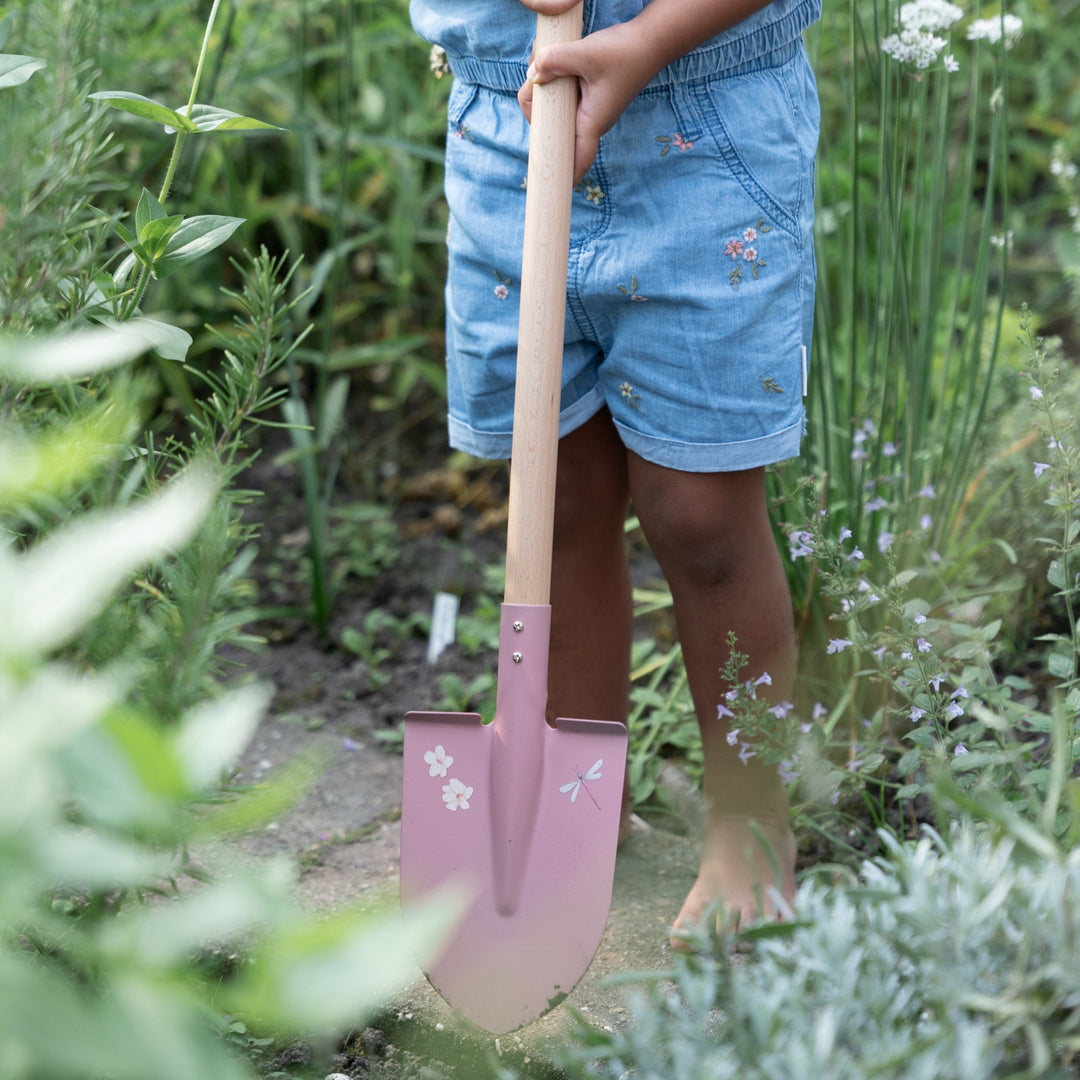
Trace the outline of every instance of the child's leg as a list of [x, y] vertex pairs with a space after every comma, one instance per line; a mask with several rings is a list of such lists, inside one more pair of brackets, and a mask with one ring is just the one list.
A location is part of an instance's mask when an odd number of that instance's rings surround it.
[[[630, 648], [632, 637], [632, 604], [624, 526], [628, 504], [627, 453], [606, 409], [559, 441], [552, 579], [552, 618], [548, 713], [551, 720], [559, 716], [626, 722], [628, 710]], [[629, 801], [625, 792], [622, 836], [629, 824]]]
[[[661, 467], [629, 454], [630, 488], [640, 522], [672, 590], [677, 625], [702, 737], [705, 767], [706, 825], [699, 876], [676, 921], [676, 928], [698, 919], [710, 901], [725, 900], [731, 916], [745, 920], [774, 911], [764, 891], [775, 884], [788, 901], [794, 898], [795, 844], [789, 825], [786, 792], [775, 770], [752, 759], [745, 765], [727, 741], [728, 725], [716, 715], [727, 689], [719, 675], [728, 655], [728, 630], [737, 634], [737, 648], [749, 657], [748, 677], [768, 671], [773, 683], [758, 690], [775, 703], [791, 695], [796, 661], [792, 611], [786, 578], [768, 520], [763, 469], [721, 473], [685, 473]], [[758, 824], [782, 870], [779, 883], [749, 823]]]

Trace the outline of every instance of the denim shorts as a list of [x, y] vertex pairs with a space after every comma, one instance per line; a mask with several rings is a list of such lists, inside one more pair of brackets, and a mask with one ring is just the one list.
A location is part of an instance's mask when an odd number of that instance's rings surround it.
[[[708, 472], [754, 468], [796, 456], [800, 451], [814, 305], [813, 178], [819, 119], [816, 84], [800, 40], [747, 64], [697, 79], [654, 79], [602, 139], [596, 161], [573, 195], [560, 426], [565, 436], [607, 406], [626, 447], [653, 463], [683, 471]], [[446, 190], [450, 212], [447, 305], [448, 402], [451, 445], [481, 458], [508, 458], [511, 442], [528, 128], [513, 94], [457, 79], [449, 97]]]

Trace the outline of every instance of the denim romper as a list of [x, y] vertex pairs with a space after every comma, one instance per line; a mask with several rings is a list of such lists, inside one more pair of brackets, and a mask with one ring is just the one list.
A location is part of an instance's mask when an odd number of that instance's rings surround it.
[[[748, 470], [799, 454], [814, 308], [813, 176], [819, 121], [817, 94], [801, 35], [821, 14], [821, 0], [777, 0], [659, 72], [602, 138], [596, 161], [573, 195], [560, 429], [564, 436], [607, 406], [627, 448], [658, 465], [693, 472]], [[524, 81], [536, 16], [514, 0], [410, 0], [414, 27], [424, 38], [443, 47], [455, 79], [447, 106], [446, 193], [450, 214], [446, 300], [449, 431], [452, 446], [483, 458], [508, 458], [510, 450], [529, 128], [514, 97]], [[585, 33], [631, 19], [649, 0], [585, 0]]]

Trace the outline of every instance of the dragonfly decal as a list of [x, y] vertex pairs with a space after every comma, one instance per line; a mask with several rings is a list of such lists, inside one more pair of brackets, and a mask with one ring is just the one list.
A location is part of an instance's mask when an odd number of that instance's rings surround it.
[[600, 809], [599, 805], [588, 787], [588, 782], [602, 779], [600, 768], [603, 764], [603, 759], [598, 759], [587, 772], [582, 773], [579, 768], [576, 772], [576, 779], [560, 787], [560, 793], [570, 793], [570, 802], [575, 803], [579, 794], [583, 789], [596, 807]]

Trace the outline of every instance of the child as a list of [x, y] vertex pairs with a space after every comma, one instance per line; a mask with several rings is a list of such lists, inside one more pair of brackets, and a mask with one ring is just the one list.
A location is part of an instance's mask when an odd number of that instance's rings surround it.
[[785, 790], [775, 771], [745, 759], [718, 708], [728, 688], [721, 679], [731, 629], [768, 697], [776, 704], [791, 696], [796, 654], [790, 596], [767, 514], [763, 467], [799, 452], [815, 278], [811, 228], [819, 104], [800, 34], [821, 15], [819, 0], [585, 0], [583, 41], [546, 49], [529, 62], [536, 15], [567, 12], [576, 0], [410, 0], [414, 27], [445, 50], [455, 78], [449, 101], [446, 189], [450, 212], [447, 323], [449, 426], [452, 445], [481, 457], [506, 458], [510, 452], [528, 127], [533, 85], [567, 75], [580, 79], [554, 537], [549, 715], [625, 721], [628, 712], [631, 594], [623, 525], [630, 501], [669, 584], [704, 750], [707, 815], [700, 873], [675, 922], [675, 931], [698, 920], [711, 901], [722, 900], [733, 919], [777, 915], [769, 886], [793, 901], [795, 848]]

